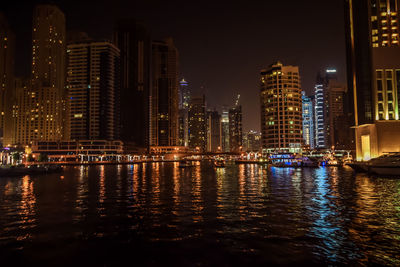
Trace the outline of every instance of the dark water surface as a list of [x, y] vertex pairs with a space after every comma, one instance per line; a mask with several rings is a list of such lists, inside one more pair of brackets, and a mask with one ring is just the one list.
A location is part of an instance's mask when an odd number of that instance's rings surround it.
[[[400, 265], [400, 179], [376, 178], [361, 174], [356, 175], [348, 168], [290, 169], [267, 168], [256, 165], [230, 165], [225, 168], [215, 169], [206, 161], [192, 168], [181, 169], [176, 163], [155, 163], [121, 166], [68, 167], [63, 173], [19, 178], [0, 178], [0, 265], [9, 266], [34, 264], [76, 266], [85, 265], [106, 266], [121, 265], [128, 262], [130, 266], [170, 265], [175, 266], [246, 265], [275, 264], [292, 265], [305, 264], [316, 265], [323, 264]], [[8, 262], [14, 265], [2, 265]]]

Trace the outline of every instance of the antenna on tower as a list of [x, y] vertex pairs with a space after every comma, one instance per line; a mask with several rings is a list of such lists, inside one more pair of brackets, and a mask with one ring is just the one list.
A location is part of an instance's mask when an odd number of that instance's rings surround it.
[[239, 104], [240, 94], [238, 94], [237, 97], [235, 104], [235, 106], [238, 106]]

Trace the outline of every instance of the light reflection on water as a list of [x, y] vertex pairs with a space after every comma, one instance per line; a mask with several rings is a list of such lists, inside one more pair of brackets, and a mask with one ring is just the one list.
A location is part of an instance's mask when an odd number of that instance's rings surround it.
[[[336, 167], [311, 169], [269, 168], [258, 165], [228, 165], [224, 168], [216, 168], [209, 162], [205, 161], [189, 168], [179, 168], [178, 163], [157, 163], [109, 166], [83, 166], [67, 168], [60, 179], [60, 174], [15, 178], [0, 178], [0, 256], [18, 258], [24, 263], [46, 260], [55, 264], [72, 264], [76, 256], [89, 259], [93, 255], [99, 263], [134, 257], [140, 262], [146, 264], [239, 264], [251, 263], [296, 264], [305, 262], [340, 264], [369, 264], [400, 265], [400, 180], [355, 175], [350, 169]], [[161, 255], [156, 259], [151, 258], [153, 254]], [[99, 249], [110, 253], [99, 253]]]

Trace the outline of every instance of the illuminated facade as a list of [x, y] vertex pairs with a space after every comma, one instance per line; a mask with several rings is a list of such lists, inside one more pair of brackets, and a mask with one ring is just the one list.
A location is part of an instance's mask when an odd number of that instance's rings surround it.
[[258, 132], [253, 130], [251, 130], [243, 134], [243, 151], [252, 152], [257, 152], [260, 150], [261, 146], [261, 133]]
[[189, 147], [198, 151], [202, 152], [206, 151], [207, 139], [206, 115], [206, 108], [205, 97], [204, 95], [200, 97], [192, 97], [189, 104], [188, 118], [189, 124], [188, 123], [189, 131], [188, 129], [189, 137]]
[[221, 135], [222, 151], [225, 152], [229, 152], [230, 149], [229, 144], [229, 110], [227, 107], [223, 107], [221, 117]]
[[114, 34], [114, 42], [120, 51], [121, 72], [120, 79], [120, 137], [126, 147], [130, 147], [133, 150], [137, 148], [144, 149], [148, 149], [149, 144], [150, 110], [150, 88], [151, 80], [150, 76], [151, 54], [151, 42], [150, 35], [142, 24], [134, 20], [124, 20], [117, 23]]
[[179, 101], [178, 88], [178, 78], [179, 74], [178, 65], [178, 52], [171, 37], [163, 42], [153, 42], [152, 49], [152, 80], [153, 78], [151, 94], [151, 125], [150, 129], [151, 139], [151, 146], [177, 146], [179, 141], [178, 130]]
[[309, 147], [309, 148], [314, 149], [315, 145], [315, 141], [314, 120], [314, 103], [313, 98], [306, 96], [304, 90], [302, 93], [302, 104], [303, 132], [303, 136], [304, 144]]
[[300, 152], [303, 141], [302, 128], [302, 103], [299, 70], [297, 66], [285, 66], [280, 62], [276, 62], [267, 69], [261, 70], [261, 91], [260, 95], [261, 101], [261, 118], [262, 140], [262, 147], [267, 152], [287, 151], [292, 152]]
[[179, 145], [182, 146], [188, 146], [188, 113], [190, 98], [190, 91], [188, 83], [185, 79], [182, 79], [179, 83], [179, 117], [178, 121], [179, 133]]
[[15, 96], [14, 75], [14, 62], [15, 42], [15, 38], [14, 34], [11, 30], [6, 19], [2, 13], [0, 13], [0, 146], [6, 146], [13, 143], [13, 135], [14, 123], [12, 115], [12, 105]]
[[242, 131], [242, 110], [241, 105], [237, 104], [229, 110], [229, 143], [230, 151], [233, 152], [238, 152], [242, 150], [242, 140], [243, 136]]
[[31, 85], [29, 85], [29, 93], [30, 101], [23, 102], [30, 106], [22, 108], [28, 111], [27, 118], [30, 126], [24, 127], [16, 126], [21, 131], [25, 133], [17, 133], [16, 136], [24, 136], [24, 144], [29, 144], [33, 141], [56, 141], [66, 137], [65, 129], [66, 108], [65, 101], [66, 96], [65, 87], [65, 55], [66, 51], [65, 38], [66, 33], [65, 26], [65, 18], [63, 12], [57, 7], [53, 5], [40, 5], [35, 7], [33, 16], [32, 35], [32, 62]]
[[222, 147], [221, 146], [221, 117], [218, 111], [207, 111], [207, 151], [212, 152], [217, 152], [221, 151]]
[[[346, 31], [348, 82], [348, 89], [353, 94], [349, 94], [351, 103], [348, 113], [353, 116], [356, 133], [357, 159], [365, 159], [379, 156], [379, 152], [385, 149], [371, 150], [372, 143], [377, 141], [378, 147], [385, 142], [383, 135], [377, 135], [373, 142], [373, 128], [378, 128], [378, 122], [385, 121], [392, 121], [399, 123], [400, 85], [400, 58], [399, 35], [399, 14], [400, 0], [384, 0], [380, 1], [374, 0], [363, 1], [359, 0], [345, 0], [346, 16]], [[371, 152], [369, 157], [364, 156], [366, 150]], [[385, 127], [386, 131], [390, 131], [391, 127]], [[374, 127], [364, 127], [369, 125], [375, 125]], [[370, 135], [365, 129], [370, 129]], [[392, 122], [392, 129], [396, 128]]]
[[69, 135], [71, 140], [115, 140], [119, 138], [119, 100], [117, 94], [119, 90], [120, 50], [110, 42], [104, 41], [99, 42], [93, 41], [72, 43], [67, 46], [68, 65], [67, 72], [67, 80], [69, 112]]

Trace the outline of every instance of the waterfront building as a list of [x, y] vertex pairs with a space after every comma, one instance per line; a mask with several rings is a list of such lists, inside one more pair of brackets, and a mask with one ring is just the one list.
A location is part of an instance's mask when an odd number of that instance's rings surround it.
[[280, 62], [275, 62], [266, 69], [261, 70], [261, 91], [260, 95], [261, 101], [261, 119], [262, 141], [262, 147], [265, 152], [300, 152], [303, 141], [302, 128], [302, 105], [300, 79], [299, 70], [297, 66], [285, 66]]
[[257, 152], [260, 150], [261, 146], [261, 133], [258, 132], [253, 130], [251, 130], [243, 134], [243, 151], [252, 152]]
[[67, 73], [68, 102], [69, 112], [69, 135], [71, 140], [117, 140], [119, 137], [119, 103], [118, 92], [120, 88], [120, 52], [118, 48], [110, 42], [106, 41], [83, 41], [68, 44], [67, 49], [68, 62]]
[[184, 79], [182, 79], [179, 83], [179, 116], [178, 120], [179, 136], [179, 142], [178, 142], [180, 146], [188, 146], [188, 113], [190, 98], [190, 91], [188, 82]]
[[216, 112], [215, 110], [213, 111], [207, 111], [207, 151], [210, 152], [218, 152], [222, 151], [221, 142], [221, 117], [217, 110]]
[[399, 0], [383, 1], [369, 0], [365, 1], [345, 0], [346, 21], [347, 75], [350, 101], [347, 106], [346, 114], [351, 115], [352, 123], [355, 127], [355, 137], [357, 160], [367, 160], [380, 155], [384, 152], [400, 151], [399, 126], [400, 92], [400, 58], [399, 35]]
[[302, 93], [302, 110], [303, 128], [302, 126], [303, 132], [303, 137], [304, 145], [310, 149], [314, 149], [315, 145], [315, 140], [314, 119], [314, 97], [312, 97], [306, 96], [304, 90]]
[[32, 62], [31, 83], [29, 93], [32, 99], [27, 104], [31, 106], [23, 108], [30, 111], [28, 115], [29, 127], [17, 127], [18, 130], [27, 132], [20, 135], [27, 136], [25, 144], [29, 144], [33, 141], [56, 141], [66, 137], [65, 127], [66, 109], [65, 99], [66, 99], [65, 83], [66, 49], [66, 41], [65, 18], [64, 14], [57, 6], [51, 5], [39, 5], [34, 8], [32, 28]]
[[230, 152], [240, 152], [242, 149], [242, 135], [243, 137], [242, 130], [242, 110], [241, 105], [237, 104], [233, 107], [229, 109], [229, 142]]
[[222, 109], [221, 120], [221, 137], [222, 151], [224, 152], [228, 152], [230, 151], [229, 142], [229, 107], [228, 109], [225, 105]]
[[66, 111], [65, 70], [65, 54], [66, 50], [65, 37], [65, 17], [63, 12], [57, 7], [53, 5], [39, 5], [34, 8], [32, 28], [32, 70], [30, 83], [20, 86], [17, 89], [22, 96], [18, 98], [25, 101], [14, 103], [21, 110], [25, 110], [25, 113], [19, 113], [19, 118], [16, 122], [14, 137], [19, 137], [14, 141], [22, 145], [28, 145], [35, 141], [55, 141], [67, 138], [66, 125]]
[[207, 139], [206, 115], [206, 108], [205, 97], [204, 95], [200, 97], [199, 96], [195, 96], [191, 98], [189, 104], [188, 118], [189, 124], [188, 123], [189, 130], [188, 128], [189, 140], [189, 147], [197, 151], [202, 152], [206, 151]]
[[164, 41], [153, 42], [152, 47], [152, 75], [151, 106], [151, 122], [150, 126], [151, 142], [151, 146], [178, 146], [178, 119], [179, 109], [178, 80], [179, 71], [178, 70], [178, 52], [171, 38], [169, 38]]
[[15, 36], [10, 27], [4, 15], [0, 12], [0, 147], [7, 146], [14, 143], [13, 137], [14, 121], [12, 115], [12, 106], [15, 95], [14, 70]]
[[346, 86], [340, 83], [335, 80], [330, 80], [328, 84], [326, 97], [327, 101], [327, 105], [326, 107], [327, 111], [326, 124], [325, 128], [326, 130], [326, 140], [329, 148], [344, 149], [348, 149], [346, 139], [349, 137], [345, 135], [348, 132], [343, 130], [343, 126], [347, 125], [346, 119], [344, 115], [344, 103], [346, 95]]
[[136, 148], [147, 149], [149, 145], [150, 109], [150, 88], [151, 42], [150, 35], [142, 24], [134, 20], [122, 20], [117, 23], [114, 33], [114, 42], [120, 51], [120, 69], [121, 73], [120, 78], [120, 137], [124, 144], [127, 148], [136, 149]]

